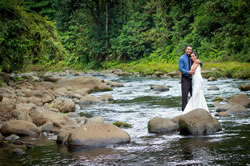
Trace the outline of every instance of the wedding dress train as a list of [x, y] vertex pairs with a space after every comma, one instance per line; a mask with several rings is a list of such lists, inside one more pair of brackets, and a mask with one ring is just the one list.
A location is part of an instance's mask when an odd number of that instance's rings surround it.
[[203, 88], [202, 83], [203, 85], [203, 79], [201, 75], [201, 71], [200, 66], [198, 66], [192, 79], [193, 86], [192, 89], [192, 96], [188, 102], [188, 103], [185, 108], [183, 114], [185, 114], [195, 109], [197, 109], [199, 108], [207, 110], [209, 112], [208, 106], [203, 93]]

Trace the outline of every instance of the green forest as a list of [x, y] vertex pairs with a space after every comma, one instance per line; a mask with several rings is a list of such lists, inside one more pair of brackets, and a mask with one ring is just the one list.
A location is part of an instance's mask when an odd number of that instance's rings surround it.
[[244, 0], [0, 0], [0, 71], [7, 72], [19, 71], [29, 66], [35, 65], [39, 65], [45, 68], [55, 65], [68, 66], [76, 66], [83, 69], [95, 69], [106, 68], [120, 63], [143, 62], [148, 61], [156, 63], [177, 64], [179, 57], [184, 53], [185, 45], [192, 45], [194, 50], [198, 53], [201, 60], [205, 62], [236, 62], [249, 64], [250, 60], [250, 1]]

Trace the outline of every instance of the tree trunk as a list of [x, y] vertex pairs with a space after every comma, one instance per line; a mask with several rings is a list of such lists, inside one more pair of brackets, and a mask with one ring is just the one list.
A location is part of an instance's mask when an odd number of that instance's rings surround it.
[[108, 32], [109, 28], [108, 30], [109, 18], [109, 0], [106, 0], [106, 22], [105, 26], [106, 38], [106, 49], [105, 54], [106, 52], [106, 59], [108, 55]]

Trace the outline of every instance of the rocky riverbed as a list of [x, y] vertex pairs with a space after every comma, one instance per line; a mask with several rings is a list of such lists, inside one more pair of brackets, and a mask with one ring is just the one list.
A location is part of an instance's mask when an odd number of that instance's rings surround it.
[[[144, 79], [137, 75], [129, 76], [130, 74], [117, 70], [100, 73], [80, 73], [72, 71], [68, 71], [60, 73], [26, 73], [18, 75], [8, 75], [4, 73], [0, 74], [4, 82], [4, 86], [0, 88], [0, 105], [1, 147], [4, 148], [8, 147], [14, 154], [24, 154], [28, 149], [40, 144], [27, 142], [27, 138], [40, 140], [38, 138], [46, 136], [67, 148], [96, 146], [113, 145], [120, 143], [126, 143], [133, 144], [139, 121], [134, 126], [134, 122], [128, 121], [133, 124], [131, 129], [117, 128], [110, 119], [115, 119], [127, 122], [127, 118], [120, 118], [118, 114], [109, 114], [113, 118], [107, 117], [106, 107], [119, 105], [115, 110], [119, 110], [122, 104], [122, 100], [126, 100], [128, 105], [130, 100], [135, 100], [139, 96], [143, 97], [151, 93], [154, 96], [162, 96], [171, 94], [171, 98], [175, 96], [171, 91], [180, 88], [178, 86], [158, 84], [160, 80], [169, 80], [175, 84], [178, 82], [178, 73], [166, 76], [155, 76]], [[209, 104], [213, 104], [212, 116], [201, 110], [196, 110], [189, 114], [185, 119], [178, 110], [171, 116], [165, 117], [161, 116], [161, 110], [156, 117], [152, 113], [144, 124], [147, 128], [143, 128], [144, 132], [173, 135], [187, 134], [192, 135], [204, 135], [215, 134], [223, 129], [216, 116], [223, 117], [233, 117], [248, 113], [250, 101], [248, 97], [249, 93], [246, 88], [250, 85], [243, 81], [242, 86], [247, 90], [241, 92], [235, 93], [229, 99], [215, 93], [223, 87], [219, 84], [207, 87], [207, 92], [214, 93], [213, 99], [209, 99]], [[143, 87], [136, 85], [136, 81], [126, 82], [131, 78], [139, 81], [156, 80], [148, 84], [148, 88], [141, 94]], [[168, 101], [164, 104], [171, 109], [176, 109], [176, 102], [179, 103], [178, 99], [174, 99], [172, 107], [167, 105]], [[137, 88], [138, 92], [136, 98], [129, 98], [136, 95], [129, 91], [130, 88]], [[152, 103], [156, 98], [142, 99]], [[163, 99], [160, 97], [154, 106]], [[122, 111], [120, 116], [126, 116]], [[90, 113], [94, 117], [87, 117]], [[197, 117], [202, 117], [200, 122]], [[217, 80], [211, 78], [211, 82]], [[125, 107], [129, 113], [129, 107]], [[119, 78], [118, 81], [112, 78]], [[120, 98], [116, 96], [120, 94]], [[124, 92], [125, 88], [128, 91]], [[170, 77], [177, 77], [176, 79]], [[135, 101], [135, 103], [141, 104]]]

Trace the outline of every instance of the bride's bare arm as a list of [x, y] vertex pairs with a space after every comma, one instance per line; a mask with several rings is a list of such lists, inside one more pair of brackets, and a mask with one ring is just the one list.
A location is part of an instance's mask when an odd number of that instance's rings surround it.
[[200, 61], [198, 60], [196, 60], [193, 64], [191, 68], [191, 70], [195, 72], [195, 71], [200, 64]]

